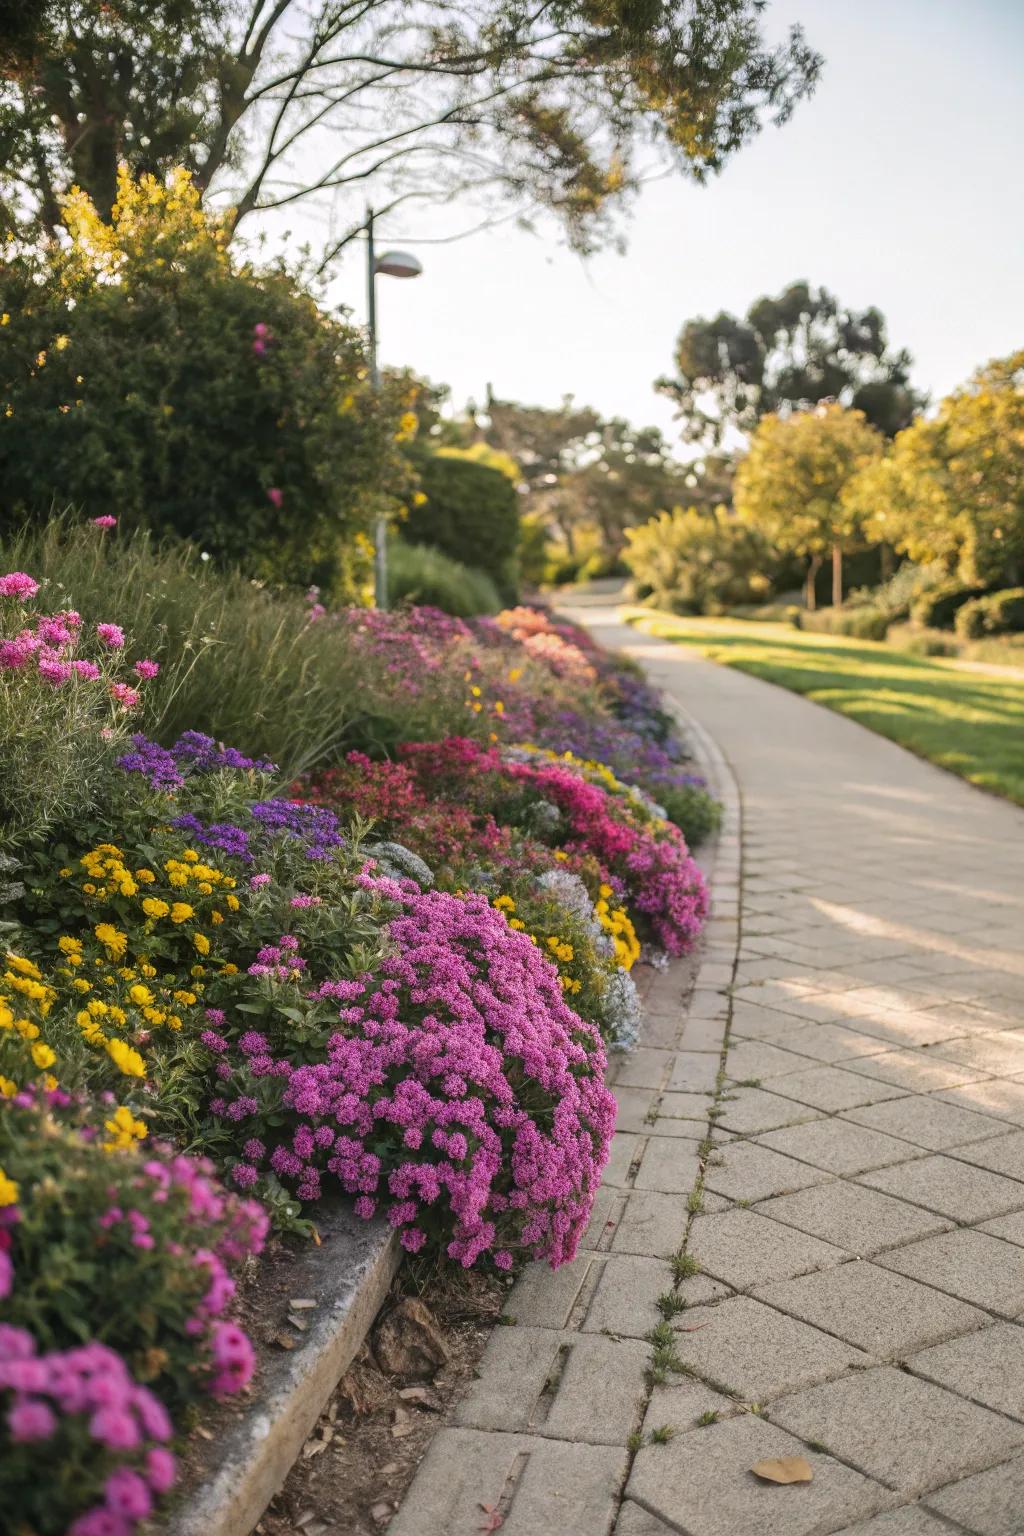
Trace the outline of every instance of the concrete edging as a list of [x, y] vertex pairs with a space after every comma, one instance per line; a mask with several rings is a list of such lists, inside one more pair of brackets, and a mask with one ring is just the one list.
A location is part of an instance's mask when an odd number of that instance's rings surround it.
[[258, 1396], [206, 1448], [184, 1501], [170, 1511], [162, 1524], [167, 1536], [249, 1536], [289, 1473], [339, 1381], [362, 1344], [395, 1276], [401, 1255], [394, 1231], [378, 1218], [367, 1223], [340, 1206], [319, 1215], [320, 1245], [303, 1250], [288, 1277], [290, 1295], [317, 1301], [318, 1307], [303, 1314], [310, 1319], [308, 1331], [297, 1335], [296, 1348], [261, 1358]]

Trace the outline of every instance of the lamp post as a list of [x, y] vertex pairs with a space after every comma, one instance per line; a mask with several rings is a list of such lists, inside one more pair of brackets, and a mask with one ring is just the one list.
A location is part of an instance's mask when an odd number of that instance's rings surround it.
[[[376, 256], [374, 236], [374, 211], [368, 207], [365, 226], [367, 239], [367, 310], [371, 385], [375, 392], [379, 389], [380, 380], [377, 359], [377, 325], [376, 278], [378, 273], [401, 278], [410, 278], [420, 275], [422, 267], [416, 256], [393, 249]], [[387, 574], [387, 520], [381, 512], [376, 516], [374, 534], [374, 581], [376, 607], [386, 609], [388, 605]]]

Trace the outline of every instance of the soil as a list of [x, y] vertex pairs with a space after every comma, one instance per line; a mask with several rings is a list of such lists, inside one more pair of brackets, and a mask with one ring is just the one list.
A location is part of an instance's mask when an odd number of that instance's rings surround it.
[[[424, 1277], [404, 1266], [367, 1339], [308, 1440], [287, 1481], [255, 1529], [258, 1536], [380, 1536], [395, 1513], [433, 1437], [464, 1392], [501, 1310], [512, 1280], [447, 1270]], [[410, 1367], [403, 1376], [384, 1369], [379, 1355], [393, 1360], [401, 1356], [404, 1336], [408, 1336]], [[419, 1344], [425, 1327], [430, 1343], [448, 1356], [439, 1366], [425, 1362]], [[403, 1307], [412, 1298], [430, 1311], [428, 1319], [416, 1304]]]

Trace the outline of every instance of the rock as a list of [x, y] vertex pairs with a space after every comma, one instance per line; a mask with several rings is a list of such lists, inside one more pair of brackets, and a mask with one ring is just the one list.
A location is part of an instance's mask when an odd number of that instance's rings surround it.
[[378, 1326], [372, 1344], [373, 1352], [381, 1370], [389, 1375], [402, 1378], [421, 1379], [431, 1378], [439, 1367], [448, 1360], [449, 1350], [433, 1316], [424, 1303], [417, 1298], [407, 1297], [386, 1314]]

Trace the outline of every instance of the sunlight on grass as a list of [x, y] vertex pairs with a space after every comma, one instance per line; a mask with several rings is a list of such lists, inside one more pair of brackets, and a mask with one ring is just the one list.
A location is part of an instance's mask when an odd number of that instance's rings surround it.
[[650, 634], [695, 647], [708, 658], [785, 687], [846, 716], [977, 785], [1024, 805], [1024, 675], [1018, 678], [963, 671], [943, 660], [916, 658], [877, 643], [801, 631], [782, 625], [723, 619], [680, 618], [633, 609], [623, 616]]

